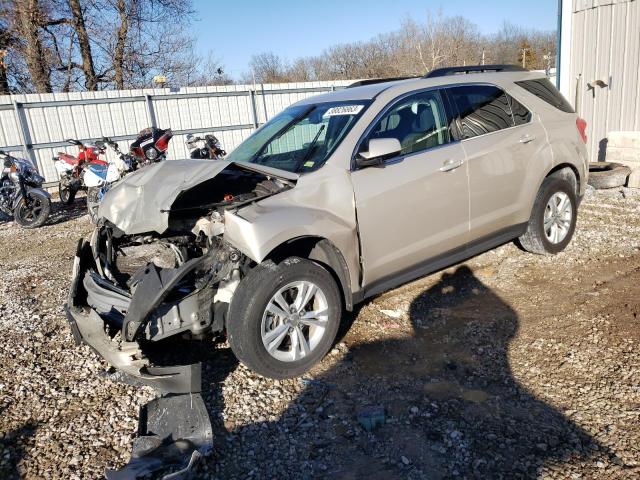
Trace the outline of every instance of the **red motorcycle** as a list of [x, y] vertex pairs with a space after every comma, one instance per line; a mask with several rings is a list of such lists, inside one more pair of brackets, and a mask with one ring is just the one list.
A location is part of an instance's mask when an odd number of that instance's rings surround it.
[[84, 144], [78, 140], [68, 138], [67, 142], [78, 147], [79, 151], [77, 157], [68, 154], [64, 152], [58, 152], [53, 160], [60, 179], [58, 188], [60, 200], [63, 204], [69, 205], [74, 201], [76, 194], [79, 190], [86, 190], [83, 179], [84, 168], [87, 164], [108, 165], [107, 161], [100, 157], [105, 154], [106, 148], [103, 142], [95, 142], [95, 144]]

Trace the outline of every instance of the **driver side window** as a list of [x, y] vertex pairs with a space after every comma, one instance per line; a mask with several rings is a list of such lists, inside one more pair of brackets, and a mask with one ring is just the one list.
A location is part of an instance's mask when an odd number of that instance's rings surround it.
[[449, 125], [440, 94], [436, 89], [411, 95], [402, 99], [389, 110], [375, 125], [369, 135], [368, 139], [383, 138], [395, 138], [401, 143], [401, 155], [414, 153], [451, 142]]

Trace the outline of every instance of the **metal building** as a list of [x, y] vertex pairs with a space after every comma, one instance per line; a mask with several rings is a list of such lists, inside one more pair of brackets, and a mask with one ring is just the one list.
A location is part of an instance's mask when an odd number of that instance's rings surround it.
[[560, 0], [559, 86], [562, 93], [575, 107], [578, 114], [587, 121], [589, 139], [588, 146], [592, 162], [597, 160], [637, 162], [640, 167], [640, 0]]

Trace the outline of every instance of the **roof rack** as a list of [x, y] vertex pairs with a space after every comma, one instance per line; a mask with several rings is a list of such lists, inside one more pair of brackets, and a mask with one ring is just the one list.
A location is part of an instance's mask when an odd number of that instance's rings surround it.
[[461, 74], [492, 72], [517, 72], [530, 71], [527, 69], [516, 65], [504, 64], [494, 64], [490, 65], [461, 66], [447, 67], [435, 69], [426, 74], [423, 78], [432, 78], [452, 75]]
[[415, 78], [420, 78], [415, 76], [403, 76], [399, 77], [379, 78], [370, 79], [366, 79], [354, 82], [345, 88], [351, 88], [374, 84], [390, 82], [394, 81], [405, 80]]

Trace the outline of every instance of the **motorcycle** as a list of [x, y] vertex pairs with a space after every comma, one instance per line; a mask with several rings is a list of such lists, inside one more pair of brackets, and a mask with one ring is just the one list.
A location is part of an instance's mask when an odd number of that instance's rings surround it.
[[83, 175], [84, 183], [87, 189], [87, 207], [89, 215], [93, 223], [97, 222], [97, 214], [99, 204], [111, 185], [121, 179], [128, 173], [135, 170], [135, 164], [132, 155], [123, 153], [119, 148], [118, 144], [107, 137], [103, 137], [101, 141], [96, 143], [102, 147], [107, 146], [112, 148], [116, 155], [115, 160], [106, 162], [106, 164], [101, 164], [94, 162], [90, 163], [85, 166]]
[[170, 140], [173, 136], [172, 129], [159, 129], [154, 127], [150, 127], [139, 132], [138, 136], [130, 146], [130, 152], [136, 157], [136, 168], [140, 168], [147, 165], [166, 159]]
[[114, 183], [118, 181], [130, 172], [165, 159], [167, 155], [169, 143], [173, 135], [171, 129], [160, 129], [152, 127], [141, 131], [130, 147], [130, 153], [126, 154], [121, 151], [117, 143], [108, 138], [104, 137], [101, 142], [96, 142], [101, 146], [110, 146], [116, 154], [116, 160], [109, 162], [105, 165], [89, 164], [85, 166], [84, 183], [87, 188], [87, 205], [89, 214], [93, 223], [97, 223], [98, 217], [98, 207], [104, 196]]
[[41, 188], [45, 178], [39, 175], [30, 161], [14, 157], [0, 150], [0, 158], [2, 162], [2, 169], [0, 175], [0, 211], [9, 216], [13, 216], [16, 223], [24, 228], [34, 228], [42, 226], [49, 216], [51, 209], [51, 195]]
[[105, 152], [104, 146], [98, 145], [94, 145], [84, 144], [78, 140], [68, 138], [67, 143], [78, 146], [79, 152], [77, 157], [60, 151], [53, 159], [55, 167], [60, 179], [58, 187], [60, 200], [64, 205], [69, 205], [73, 202], [78, 191], [87, 189], [83, 181], [84, 168], [86, 164], [108, 165], [107, 161], [100, 158]]
[[186, 136], [185, 144], [190, 151], [190, 158], [195, 159], [222, 159], [227, 153], [222, 147], [218, 139], [214, 135], [210, 134], [205, 135], [204, 138], [200, 137], [194, 137], [191, 133]]

